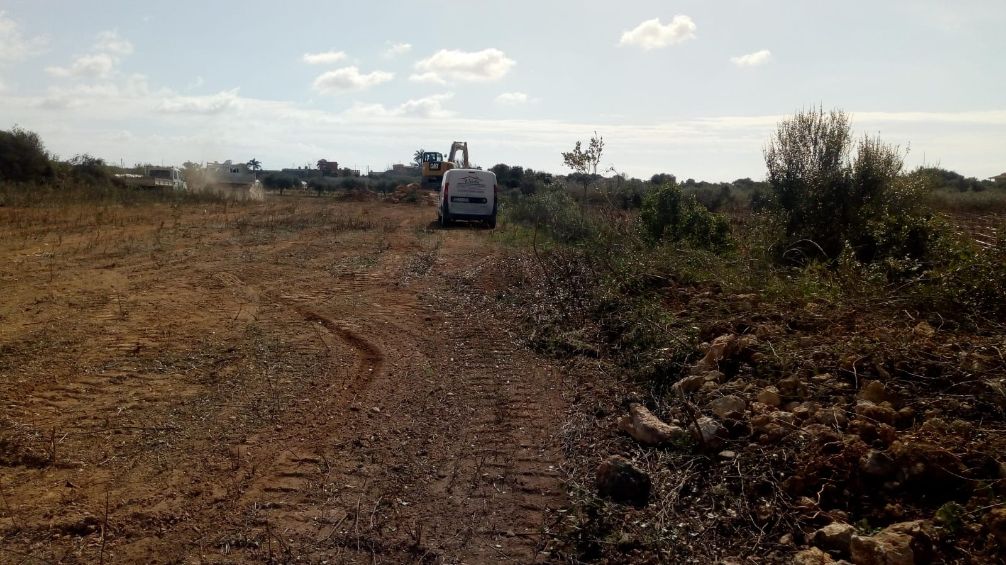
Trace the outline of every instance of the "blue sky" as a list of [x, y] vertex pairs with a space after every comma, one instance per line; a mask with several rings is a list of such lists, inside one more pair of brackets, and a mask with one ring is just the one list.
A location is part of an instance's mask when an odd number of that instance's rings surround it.
[[50, 149], [64, 157], [85, 152], [128, 164], [259, 158], [268, 169], [302, 165], [326, 158], [354, 168], [379, 170], [408, 158], [416, 147], [445, 151], [453, 140], [468, 140], [476, 163], [487, 166], [503, 161], [561, 173], [561, 152], [596, 131], [607, 140], [602, 165], [639, 177], [662, 171], [709, 181], [764, 176], [762, 149], [778, 120], [814, 103], [851, 112], [854, 127], [910, 149], [909, 164], [934, 163], [982, 178], [1006, 171], [1006, 5], [1002, 0], [851, 0], [839, 3], [802, 0], [709, 0], [613, 2], [507, 2], [436, 0], [421, 2], [106, 1], [0, 0], [0, 128], [16, 124], [40, 132]]

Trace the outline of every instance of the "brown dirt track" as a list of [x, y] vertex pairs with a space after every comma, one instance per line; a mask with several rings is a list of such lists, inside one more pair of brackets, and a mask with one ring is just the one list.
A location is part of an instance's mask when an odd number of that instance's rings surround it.
[[299, 562], [529, 562], [547, 560], [551, 534], [566, 502], [560, 477], [561, 453], [557, 436], [566, 408], [563, 373], [516, 345], [506, 322], [494, 318], [479, 300], [491, 286], [482, 269], [495, 253], [492, 232], [467, 228], [436, 230], [429, 206], [350, 203], [294, 195], [261, 203], [118, 207], [78, 206], [59, 209], [0, 209], [0, 504], [0, 563], [170, 562], [174, 563]]

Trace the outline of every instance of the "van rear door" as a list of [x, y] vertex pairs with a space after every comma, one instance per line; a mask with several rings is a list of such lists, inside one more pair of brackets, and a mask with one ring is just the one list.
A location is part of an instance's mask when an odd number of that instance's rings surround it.
[[484, 218], [492, 215], [495, 203], [495, 188], [496, 178], [494, 173], [486, 171], [463, 169], [455, 169], [447, 172], [443, 183], [447, 188], [448, 210], [449, 214], [460, 219], [465, 217], [478, 218]]

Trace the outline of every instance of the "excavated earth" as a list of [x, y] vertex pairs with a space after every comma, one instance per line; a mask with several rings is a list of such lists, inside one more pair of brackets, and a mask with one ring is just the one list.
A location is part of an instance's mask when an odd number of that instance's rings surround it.
[[0, 211], [0, 563], [470, 562], [536, 562], [554, 557], [555, 532], [567, 509], [559, 431], [566, 415], [568, 382], [564, 373], [522, 347], [510, 326], [484, 307], [485, 266], [496, 252], [493, 232], [472, 228], [436, 229], [430, 206], [286, 196], [259, 203], [116, 206], [82, 205]]

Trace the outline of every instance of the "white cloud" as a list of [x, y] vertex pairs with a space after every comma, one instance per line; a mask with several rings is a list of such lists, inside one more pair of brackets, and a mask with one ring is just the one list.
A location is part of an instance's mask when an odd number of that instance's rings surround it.
[[619, 44], [636, 46], [646, 50], [664, 47], [680, 43], [695, 38], [696, 25], [688, 15], [675, 15], [668, 24], [661, 24], [659, 18], [644, 21], [632, 30], [623, 32]]
[[84, 77], [97, 78], [109, 76], [115, 68], [117, 63], [116, 59], [112, 56], [106, 53], [95, 53], [97, 54], [84, 55], [76, 58], [69, 67], [52, 66], [45, 68], [46, 72], [53, 76], [60, 77]]
[[115, 72], [123, 56], [133, 53], [133, 45], [127, 40], [123, 38], [115, 31], [103, 31], [98, 34], [94, 45], [92, 53], [78, 56], [67, 66], [51, 66], [44, 69], [48, 74], [57, 77], [107, 78]]
[[416, 63], [415, 68], [418, 72], [411, 76], [410, 81], [444, 83], [457, 81], [472, 82], [484, 82], [498, 80], [505, 76], [516, 63], [505, 55], [501, 50], [492, 48], [474, 52], [468, 52], [457, 50], [441, 50], [431, 56]]
[[739, 67], [753, 67], [763, 65], [767, 63], [771, 60], [771, 52], [768, 50], [760, 50], [755, 52], [735, 57], [731, 57], [731, 62]]
[[12, 19], [6, 16], [5, 12], [0, 11], [0, 63], [21, 61], [33, 55], [41, 53], [47, 45], [47, 40], [43, 37], [25, 37], [18, 23]]
[[324, 65], [333, 64], [344, 60], [347, 56], [345, 52], [341, 51], [326, 51], [328, 52], [310, 53], [305, 53], [302, 58], [305, 63], [313, 65]]
[[323, 94], [334, 94], [354, 90], [362, 90], [392, 80], [395, 74], [378, 70], [363, 75], [356, 66], [350, 66], [323, 73], [316, 78], [313, 84], [314, 89]]
[[387, 58], [393, 58], [407, 53], [411, 51], [412, 45], [408, 43], [399, 42], [393, 44], [385, 51], [384, 56]]
[[133, 46], [131, 42], [119, 36], [118, 31], [103, 31], [98, 34], [94, 49], [97, 51], [122, 56], [128, 55], [133, 53]]
[[219, 114], [239, 107], [241, 102], [238, 93], [238, 88], [210, 95], [202, 96], [173, 96], [163, 99], [157, 108], [163, 112], [177, 114], [197, 114], [206, 115]]
[[513, 106], [526, 104], [529, 100], [528, 95], [522, 92], [510, 92], [504, 93], [496, 97], [497, 104]]
[[346, 112], [347, 116], [354, 119], [417, 118], [427, 119], [432, 118], [445, 118], [452, 117], [454, 113], [444, 108], [443, 103], [454, 97], [454, 93], [443, 93], [422, 98], [409, 100], [395, 108], [388, 108], [381, 104], [356, 104]]

